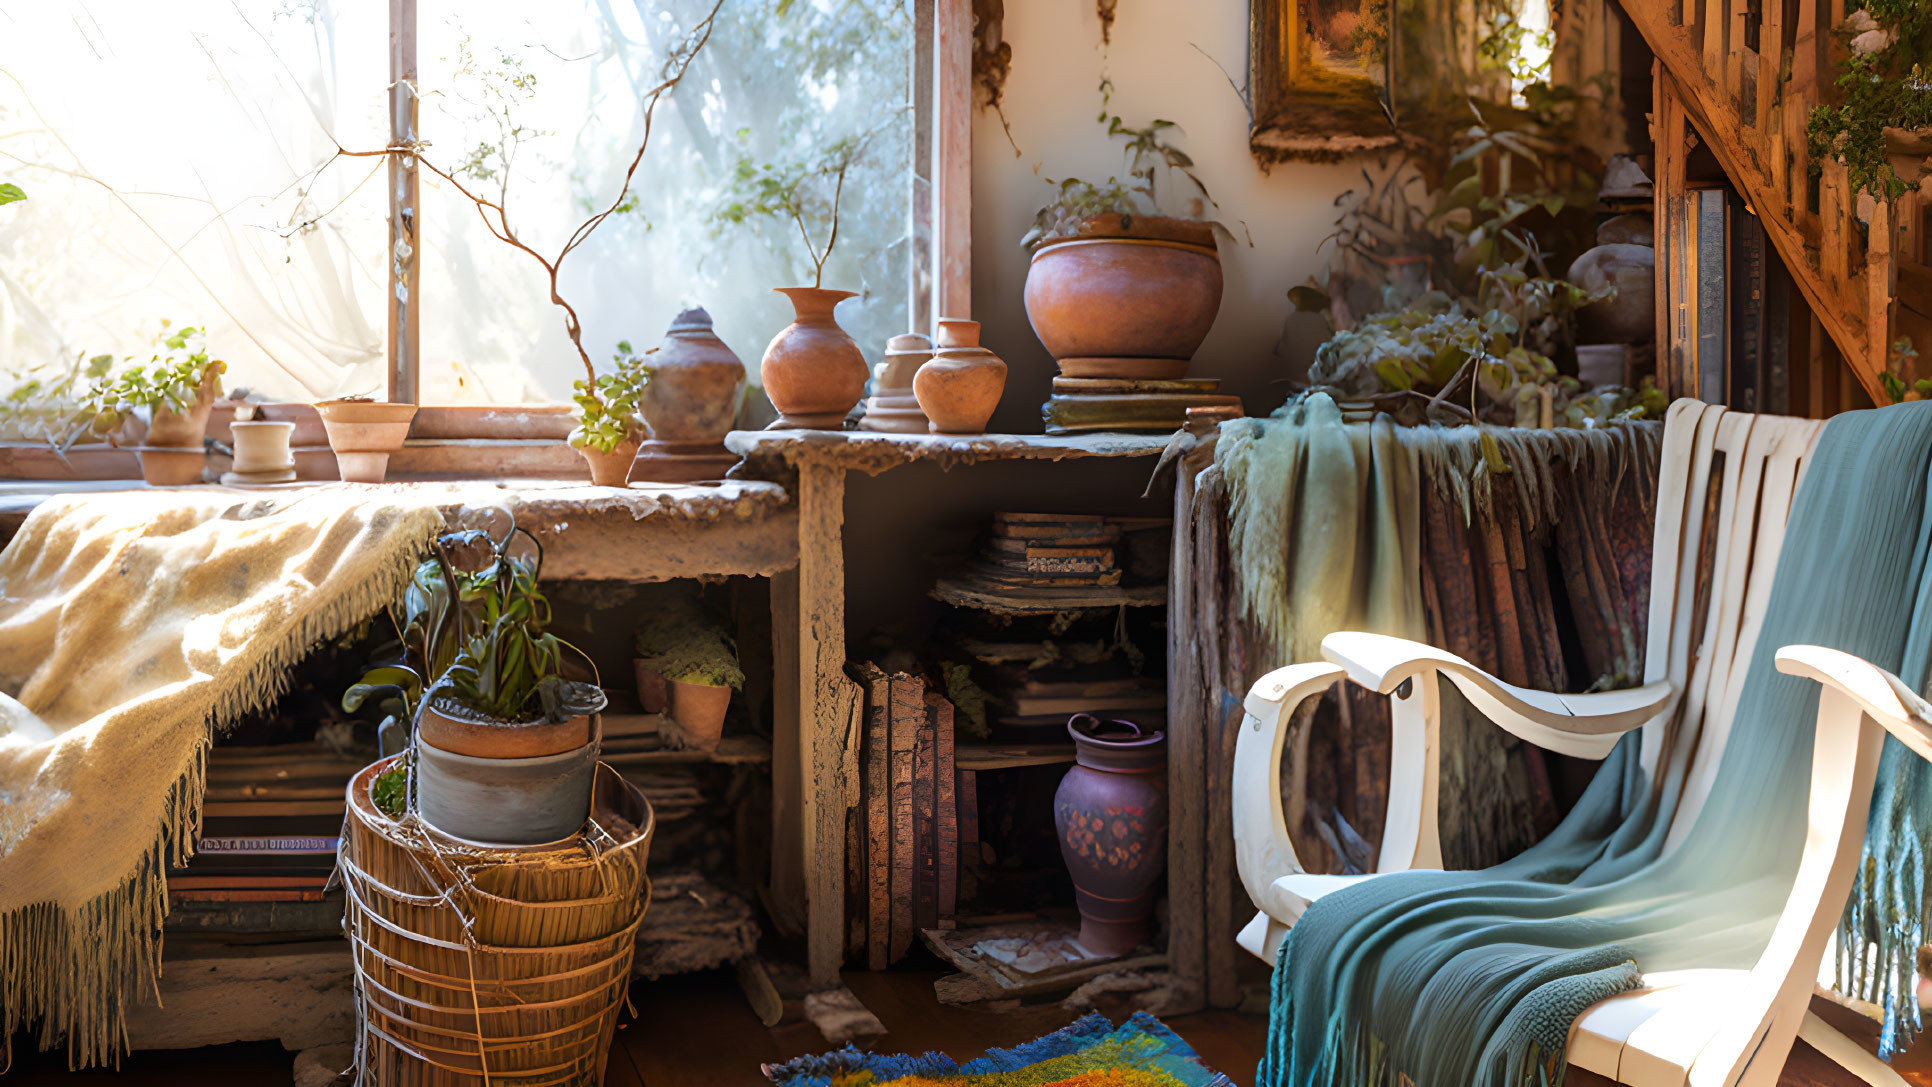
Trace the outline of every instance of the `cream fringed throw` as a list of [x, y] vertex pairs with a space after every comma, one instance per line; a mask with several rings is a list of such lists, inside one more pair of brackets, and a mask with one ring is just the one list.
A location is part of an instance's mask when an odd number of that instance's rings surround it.
[[339, 635], [391, 602], [442, 522], [436, 508], [370, 498], [370, 491], [328, 488], [265, 497], [224, 490], [113, 493], [61, 498], [40, 505], [0, 557], [0, 1027], [7, 1035], [38, 1018], [43, 1049], [66, 1039], [71, 1063], [82, 1067], [119, 1059], [123, 1009], [153, 996], [166, 903], [164, 871], [189, 853], [203, 795], [206, 751], [217, 730], [270, 703], [284, 688], [290, 667], [318, 641]]

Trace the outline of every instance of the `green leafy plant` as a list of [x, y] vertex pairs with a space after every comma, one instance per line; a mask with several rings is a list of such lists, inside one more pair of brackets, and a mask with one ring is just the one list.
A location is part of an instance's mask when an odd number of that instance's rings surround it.
[[[814, 270], [813, 287], [822, 287], [824, 268], [836, 244], [839, 231], [840, 210], [846, 175], [863, 158], [869, 135], [840, 138], [815, 157], [779, 163], [757, 164], [747, 154], [738, 157], [732, 177], [711, 215], [714, 234], [731, 225], [742, 226], [760, 219], [788, 219], [797, 230]], [[813, 226], [823, 231], [823, 245], [813, 241]]]
[[575, 382], [573, 397], [577, 422], [568, 439], [572, 446], [608, 453], [639, 433], [641, 427], [636, 414], [644, 388], [653, 373], [625, 340], [616, 345], [613, 372], [590, 380], [581, 379]]
[[1209, 207], [1218, 207], [1196, 171], [1193, 159], [1170, 140], [1182, 130], [1172, 121], [1156, 118], [1143, 127], [1129, 126], [1120, 115], [1110, 112], [1112, 82], [1104, 77], [1100, 86], [1102, 104], [1098, 119], [1109, 138], [1120, 140], [1129, 183], [1110, 176], [1105, 184], [1096, 184], [1072, 177], [1057, 181], [1054, 198], [1037, 212], [1032, 226], [1022, 238], [1022, 248], [1031, 249], [1048, 240], [1077, 234], [1084, 223], [1101, 214], [1119, 213], [1130, 228], [1133, 215], [1160, 215], [1159, 180], [1163, 174], [1177, 175], [1190, 184], [1195, 192], [1184, 218], [1204, 220]]
[[19, 185], [9, 182], [0, 182], [0, 205], [26, 200], [26, 194]]
[[105, 378], [114, 361], [113, 355], [88, 356], [82, 351], [59, 376], [20, 376], [0, 396], [0, 441], [45, 441], [58, 450], [65, 450], [82, 435], [90, 432], [95, 410], [89, 406], [90, 389]]
[[1884, 129], [1912, 130], [1932, 127], [1932, 8], [1921, 0], [1869, 0], [1863, 8], [1847, 17], [1837, 30], [1846, 51], [1834, 84], [1836, 100], [1813, 108], [1807, 124], [1807, 148], [1814, 161], [1830, 158], [1844, 164], [1852, 192], [1865, 192], [1880, 200], [1897, 199], [1920, 180], [1899, 176], [1889, 157]]
[[95, 386], [87, 396], [87, 406], [92, 411], [91, 433], [108, 438], [139, 408], [166, 409], [185, 414], [193, 409], [205, 381], [226, 371], [224, 362], [210, 359], [200, 327], [185, 326], [163, 334], [160, 347], [147, 364], [132, 366]]
[[670, 681], [742, 688], [745, 679], [733, 640], [722, 624], [708, 614], [695, 602], [670, 603], [656, 611], [639, 626], [636, 637], [636, 653], [641, 664]]
[[1881, 383], [1892, 402], [1915, 401], [1932, 398], [1932, 379], [1919, 379], [1908, 384], [1906, 376], [1913, 372], [1919, 354], [1909, 336], [1903, 336], [1894, 341], [1888, 354], [1888, 367], [1880, 376]]

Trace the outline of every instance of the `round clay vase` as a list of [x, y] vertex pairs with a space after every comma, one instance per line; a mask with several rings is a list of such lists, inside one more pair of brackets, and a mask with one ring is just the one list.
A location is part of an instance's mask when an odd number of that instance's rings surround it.
[[662, 736], [667, 747], [707, 751], [715, 750], [720, 740], [733, 689], [729, 684], [716, 685], [667, 680], [669, 713]]
[[979, 346], [979, 322], [959, 319], [940, 319], [938, 341], [931, 359], [919, 368], [913, 381], [917, 402], [928, 419], [930, 432], [940, 434], [982, 434], [1000, 400], [1007, 374], [1007, 364], [989, 350]]
[[913, 386], [915, 374], [933, 354], [932, 341], [927, 336], [915, 333], [895, 336], [888, 340], [884, 360], [873, 371], [873, 394], [866, 401], [865, 412], [858, 425], [862, 431], [927, 434], [929, 421], [917, 401]]
[[1579, 256], [1569, 269], [1568, 280], [1587, 291], [1595, 291], [1607, 286], [1616, 288], [1615, 296], [1576, 309], [1576, 330], [1579, 343], [1632, 344], [1649, 341], [1655, 338], [1655, 250], [1650, 246], [1624, 243], [1600, 244]]
[[720, 442], [733, 427], [746, 378], [745, 366], [735, 353], [716, 336], [709, 313], [701, 307], [680, 312], [669, 328], [658, 350], [646, 359], [652, 374], [640, 397], [640, 408], [653, 441]]
[[592, 483], [597, 486], [625, 487], [641, 441], [641, 435], [634, 434], [621, 442], [612, 450], [607, 452], [586, 447], [574, 447], [589, 465]]
[[834, 310], [840, 301], [854, 296], [853, 292], [816, 288], [775, 288], [788, 297], [795, 308], [795, 321], [776, 335], [767, 348], [761, 364], [761, 384], [780, 417], [768, 429], [842, 429], [845, 417], [863, 396], [868, 375], [864, 356], [854, 340], [835, 323]]
[[417, 408], [415, 404], [380, 402], [368, 400], [340, 399], [314, 405], [322, 421], [337, 462], [339, 478], [347, 482], [380, 483], [384, 481], [388, 460], [391, 454], [401, 449], [408, 436]]
[[495, 845], [528, 845], [558, 841], [576, 832], [589, 815], [598, 750], [595, 714], [558, 722], [511, 723], [464, 716], [455, 707], [424, 705], [417, 715], [415, 786], [420, 815], [431, 825], [448, 836]]
[[1077, 235], [1043, 242], [1032, 256], [1024, 289], [1025, 308], [1034, 331], [1066, 376], [1132, 379], [1172, 379], [1181, 377], [1214, 323], [1223, 293], [1222, 271], [1211, 226], [1197, 221], [1106, 214], [1088, 221]]
[[232, 470], [223, 476], [223, 483], [267, 484], [293, 481], [296, 475], [290, 442], [296, 424], [288, 421], [238, 421], [230, 424], [234, 455]]
[[1072, 877], [1082, 922], [1078, 943], [1096, 955], [1119, 956], [1146, 942], [1155, 903], [1155, 889], [1165, 869], [1167, 846], [1167, 793], [1164, 732], [1146, 730], [1133, 723], [1079, 714], [1067, 726], [1076, 748], [1076, 764], [1062, 779], [1053, 801], [1062, 855]]

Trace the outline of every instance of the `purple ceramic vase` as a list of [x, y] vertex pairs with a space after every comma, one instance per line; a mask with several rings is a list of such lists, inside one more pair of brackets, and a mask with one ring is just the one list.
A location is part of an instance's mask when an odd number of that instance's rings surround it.
[[1054, 807], [1061, 851], [1073, 880], [1082, 923], [1078, 943], [1098, 955], [1123, 955], [1145, 941], [1166, 859], [1167, 793], [1164, 732], [1143, 729], [1135, 723], [1080, 714], [1072, 718], [1067, 728], [1076, 746], [1076, 764], [1063, 778], [1055, 794]]

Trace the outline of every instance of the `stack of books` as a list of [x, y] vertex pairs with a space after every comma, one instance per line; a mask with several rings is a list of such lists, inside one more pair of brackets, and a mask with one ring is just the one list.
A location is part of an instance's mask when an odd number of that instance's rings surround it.
[[364, 760], [339, 754], [317, 743], [252, 747], [219, 745], [210, 750], [201, 829], [193, 856], [185, 866], [171, 869], [166, 884], [172, 902], [321, 902], [335, 866], [348, 780], [365, 765]]
[[1210, 408], [1231, 418], [1244, 414], [1240, 397], [1219, 393], [1219, 378], [1134, 379], [1123, 377], [1078, 377], [1062, 376], [1053, 378], [1051, 397], [1041, 406], [1045, 433], [1051, 435], [1096, 431], [1173, 431], [1185, 426], [1190, 408]]

